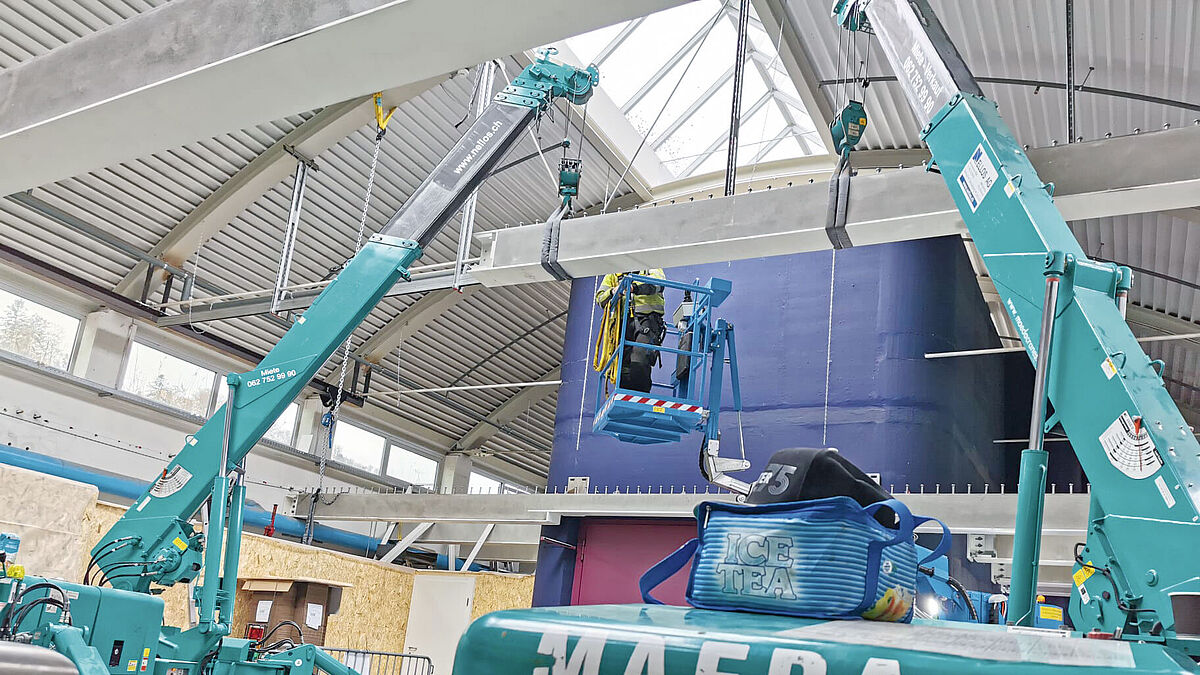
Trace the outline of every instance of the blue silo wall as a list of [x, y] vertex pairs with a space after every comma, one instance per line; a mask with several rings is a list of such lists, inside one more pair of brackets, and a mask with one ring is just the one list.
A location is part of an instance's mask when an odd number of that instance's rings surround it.
[[[935, 489], [933, 485], [998, 484], [1004, 480], [1004, 449], [992, 442], [1005, 434], [1005, 370], [1002, 358], [924, 359], [925, 352], [991, 347], [999, 345], [960, 238], [946, 238], [847, 249], [836, 254], [828, 400], [828, 423], [826, 428], [826, 347], [829, 336], [831, 252], [820, 252], [670, 269], [668, 277], [685, 280], [723, 277], [733, 281], [733, 294], [717, 312], [735, 325], [743, 394], [745, 450], [754, 467], [741, 477], [754, 477], [774, 451], [787, 447], [834, 446], [865, 471], [881, 473], [883, 486]], [[597, 374], [590, 369], [592, 335], [599, 314], [592, 300], [596, 279], [573, 281], [549, 485], [562, 488], [570, 476], [590, 476], [592, 489], [704, 489], [697, 467], [700, 438], [698, 432], [677, 443], [639, 447], [591, 432]], [[722, 415], [723, 456], [738, 455], [736, 415]], [[678, 294], [667, 293], [668, 315], [680, 300]], [[660, 368], [654, 381], [669, 382], [669, 370]]]

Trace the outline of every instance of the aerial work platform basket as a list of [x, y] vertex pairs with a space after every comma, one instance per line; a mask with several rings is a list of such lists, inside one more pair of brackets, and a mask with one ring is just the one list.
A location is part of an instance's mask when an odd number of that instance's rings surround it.
[[[711, 312], [730, 295], [731, 283], [715, 277], [704, 285], [628, 274], [622, 276], [609, 301], [599, 336], [597, 354], [592, 364], [602, 375], [597, 382], [597, 407], [592, 430], [632, 443], [653, 444], [677, 441], [692, 431], [703, 430], [713, 439], [717, 438], [724, 365], [728, 353], [735, 410], [741, 411], [740, 392], [732, 326], [721, 319], [714, 319]], [[654, 284], [684, 292], [684, 300], [674, 312], [670, 323], [664, 321], [666, 334], [661, 345], [634, 342], [628, 331], [632, 310], [631, 296], [633, 284]], [[654, 383], [649, 393], [620, 387], [621, 366], [627, 349], [649, 349], [659, 356], [674, 355], [677, 361], [669, 384]]]

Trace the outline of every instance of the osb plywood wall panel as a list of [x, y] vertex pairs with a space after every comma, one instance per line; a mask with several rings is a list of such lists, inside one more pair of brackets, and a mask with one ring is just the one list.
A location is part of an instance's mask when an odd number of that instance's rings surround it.
[[[403, 652], [414, 574], [436, 574], [440, 572], [420, 572], [355, 556], [247, 533], [243, 537], [239, 578], [271, 577], [323, 579], [347, 584], [338, 613], [327, 617], [326, 646], [377, 651]], [[491, 573], [472, 573], [477, 579], [471, 620], [492, 611], [531, 607], [534, 576]], [[97, 502], [84, 511], [82, 518], [83, 548], [77, 579], [82, 579], [82, 570], [91, 549], [124, 512], [123, 507]], [[164, 591], [166, 625], [188, 626], [186, 586], [180, 585]], [[238, 592], [232, 625], [241, 627], [254, 615], [248, 593]], [[460, 572], [440, 574], [466, 574]]]
[[[243, 539], [239, 576], [243, 578], [268, 577], [324, 579], [348, 584], [352, 587], [344, 589], [340, 608], [337, 614], [327, 617], [326, 645], [331, 647], [396, 652], [402, 651], [412, 589], [413, 571], [363, 558], [255, 535], [247, 535]], [[248, 594], [240, 593], [233, 620], [235, 626], [242, 625], [253, 617]]]
[[30, 574], [73, 581], [80, 580], [79, 572], [87, 558], [81, 558], [82, 540], [81, 523], [85, 512], [96, 500], [97, 491], [95, 487], [16, 467], [0, 465], [0, 519], [0, 531], [20, 536], [21, 542], [16, 561], [26, 567]]
[[532, 606], [534, 575], [515, 575], [495, 573], [476, 573], [476, 585], [475, 596], [472, 608], [472, 620], [490, 612], [504, 609], [527, 608]]
[[[403, 651], [414, 574], [452, 574], [448, 572], [419, 572], [358, 557], [247, 533], [243, 538], [239, 578], [267, 577], [324, 579], [352, 585], [344, 591], [339, 612], [327, 618], [326, 644], [331, 647], [398, 652]], [[473, 573], [477, 579], [471, 620], [493, 611], [531, 607], [534, 576], [491, 573]], [[98, 503], [84, 515], [85, 550], [89, 550], [125, 510], [105, 503]], [[164, 593], [168, 625], [187, 626], [186, 587], [172, 587]], [[254, 614], [248, 594], [239, 591], [232, 625], [242, 627]]]

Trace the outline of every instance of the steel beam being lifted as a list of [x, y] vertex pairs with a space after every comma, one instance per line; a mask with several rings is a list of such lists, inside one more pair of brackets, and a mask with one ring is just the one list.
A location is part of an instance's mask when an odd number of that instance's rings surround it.
[[680, 4], [685, 0], [630, 0], [542, 2], [535, 0], [214, 0], [177, 0], [70, 43], [0, 74], [0, 194], [8, 194], [147, 155], [157, 151], [388, 89], [396, 88], [545, 43]]
[[[563, 221], [558, 262], [575, 278], [631, 269], [679, 266], [832, 249], [825, 227], [828, 190], [825, 182], [621, 212]], [[1068, 221], [1200, 206], [1200, 126], [1033, 150], [1028, 155], [1042, 178], [1056, 184], [1056, 204]], [[854, 246], [963, 234], [964, 225], [941, 178], [918, 168], [858, 176], [851, 192], [847, 229]], [[552, 278], [540, 265], [540, 245], [545, 225], [536, 224], [489, 231], [481, 263], [471, 271], [474, 278], [488, 287], [544, 281]]]

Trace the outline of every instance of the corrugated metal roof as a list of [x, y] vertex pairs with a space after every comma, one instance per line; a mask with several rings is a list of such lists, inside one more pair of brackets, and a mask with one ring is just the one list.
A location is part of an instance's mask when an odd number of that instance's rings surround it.
[[[1066, 20], [1064, 3], [1039, 0], [930, 0], [935, 11], [986, 95], [994, 100], [1019, 141], [1033, 148], [1067, 142], [1065, 89], [986, 82], [989, 77], [1062, 84], [1066, 82]], [[1161, 0], [1151, 3], [1134, 0], [1081, 0], [1075, 3], [1076, 82], [1087, 86], [1195, 104], [1200, 103], [1200, 6], [1190, 0]], [[1071, 227], [1089, 256], [1109, 260], [1153, 273], [1136, 272], [1130, 302], [1191, 322], [1200, 321], [1200, 242], [1196, 223], [1163, 212], [1071, 222]], [[1081, 90], [1076, 96], [1077, 135], [1085, 140], [1147, 132], [1198, 122], [1200, 111]], [[875, 80], [866, 90], [865, 101], [870, 121], [863, 145], [873, 149], [920, 148], [919, 130], [896, 81]], [[824, 0], [790, 0], [818, 78], [825, 81], [837, 78], [838, 30], [829, 17], [829, 3]], [[1148, 354], [1167, 361], [1168, 388], [1181, 404], [1195, 408], [1200, 404], [1200, 343], [1184, 341], [1147, 343]], [[876, 50], [869, 71], [874, 76], [894, 75]], [[825, 86], [822, 91], [835, 110], [834, 87]], [[859, 38], [860, 54], [866, 44]]]
[[[1190, 102], [1200, 100], [1200, 54], [1196, 36], [1200, 34], [1200, 8], [1190, 0], [1158, 0], [1152, 4], [1134, 0], [1090, 0], [1075, 3], [1076, 82], [1087, 86]], [[931, 0], [932, 6], [969, 67], [979, 79], [1000, 78], [1066, 83], [1065, 11], [1063, 3], [1038, 0]], [[1193, 123], [1200, 113], [1154, 103], [1080, 91], [1077, 95], [1077, 134], [1086, 140], [1125, 134]], [[1067, 141], [1065, 90], [981, 82], [984, 93], [996, 101], [1019, 141], [1034, 148]], [[870, 121], [863, 148], [919, 148], [919, 129], [896, 82], [879, 80], [867, 87], [865, 103]], [[798, 20], [797, 30], [805, 42], [819, 80], [836, 80], [839, 32], [829, 16], [829, 3], [822, 0], [790, 0]], [[869, 72], [872, 76], [893, 76], [889, 66], [874, 49]], [[822, 90], [836, 110], [832, 85]], [[865, 42], [859, 38], [859, 53], [865, 54]]]
[[164, 4], [168, 0], [4, 0], [0, 5], [0, 69], [8, 68], [47, 52], [54, 48]]
[[[233, 174], [309, 117], [308, 113], [196, 143], [36, 189], [32, 195], [146, 252]], [[419, 388], [528, 381], [541, 377], [560, 363], [569, 285], [556, 283], [517, 288], [483, 289], [432, 322], [384, 363]], [[316, 158], [321, 170], [310, 173], [291, 277], [293, 285], [318, 281], [353, 254], [375, 135], [373, 126], [355, 132]], [[364, 238], [379, 230], [458, 139], [474, 83], [473, 74], [449, 80], [400, 106], [384, 139]], [[231, 293], [272, 287], [294, 179], [287, 178], [256, 201], [182, 266]], [[0, 235], [13, 246], [112, 289], [137, 261], [61, 224], [5, 200], [0, 202]], [[536, 158], [494, 176], [479, 190], [476, 231], [544, 219], [557, 205], [557, 176]], [[388, 409], [437, 432], [458, 439], [519, 390], [497, 389], [392, 398]], [[545, 475], [552, 441], [555, 397], [552, 393], [499, 432], [483, 448], [512, 465]], [[264, 354], [278, 341], [285, 329], [266, 316], [250, 316], [195, 326]], [[584, 175], [578, 203], [598, 203], [624, 167], [610, 167], [593, 147], [583, 147]], [[413, 295], [385, 299], [354, 332], [353, 345], [358, 346], [417, 299]], [[510, 153], [515, 159], [562, 139], [564, 116], [560, 113], [546, 119]], [[429, 248], [420, 265], [454, 260], [459, 223], [457, 218]], [[320, 373], [327, 381], [336, 381], [341, 357], [335, 355]], [[520, 71], [515, 59], [504, 64], [510, 74]], [[557, 171], [558, 152], [544, 158]]]
[[[310, 112], [178, 148], [36, 189], [37, 197], [145, 251], [240, 168], [311, 115]], [[560, 363], [568, 288], [563, 283], [533, 286], [479, 291], [439, 317], [384, 362], [419, 387], [535, 380]], [[1200, 98], [1196, 74], [1200, 68], [1200, 10], [1190, 1], [1087, 0], [1076, 9], [1077, 75], [1091, 86], [1188, 101]], [[932, 0], [968, 64], [980, 76], [1063, 82], [1065, 54], [1063, 5], [1036, 0]], [[1072, 223], [1088, 253], [1183, 280], [1183, 284], [1138, 274], [1132, 301], [1192, 322], [1200, 318], [1198, 255], [1190, 221], [1161, 214]], [[375, 131], [363, 128], [319, 156], [320, 172], [312, 173], [291, 277], [294, 284], [318, 280], [352, 254]], [[366, 234], [378, 230], [451, 146], [473, 85], [473, 76], [455, 78], [401, 106], [385, 140]], [[286, 179], [249, 207], [184, 266], [234, 292], [271, 287], [290, 196], [292, 179]], [[0, 4], [0, 68], [7, 68], [161, 4], [165, 0], [7, 0]], [[11, 246], [111, 288], [133, 267], [134, 259], [7, 200], [0, 200], [0, 236]], [[554, 205], [554, 179], [536, 159], [496, 176], [481, 190], [476, 228], [483, 230], [542, 219]], [[1079, 134], [1087, 139], [1192, 123], [1199, 113], [1152, 103], [1082, 92], [1078, 96]], [[1036, 147], [1065, 141], [1065, 95], [1061, 89], [984, 83], [984, 91], [997, 100], [1020, 141]], [[394, 411], [457, 439], [504, 402], [516, 390], [481, 390], [438, 396], [404, 396]], [[553, 433], [555, 396], [540, 399], [508, 426], [516, 435], [496, 434], [482, 448], [514, 465], [544, 474]], [[879, 80], [866, 91], [871, 121], [865, 144], [877, 148], [918, 147], [917, 128], [896, 84]], [[836, 75], [837, 32], [828, 17], [828, 0], [791, 0], [819, 78], [831, 81]], [[1167, 359], [1172, 391], [1186, 405], [1200, 405], [1200, 344], [1151, 342], [1150, 354]], [[261, 352], [271, 349], [284, 330], [260, 315], [216, 322], [197, 327]], [[599, 154], [586, 147], [581, 204], [597, 203], [623, 167], [608, 167]], [[413, 302], [413, 296], [382, 301], [355, 333], [356, 346]], [[454, 257], [457, 221], [428, 249], [424, 263], [444, 262]], [[544, 146], [560, 139], [562, 115], [541, 125]], [[526, 137], [512, 155], [531, 153], [537, 144]], [[322, 371], [331, 379], [339, 364], [336, 357]], [[877, 57], [870, 72], [891, 75]], [[509, 75], [520, 69], [510, 58]]]

